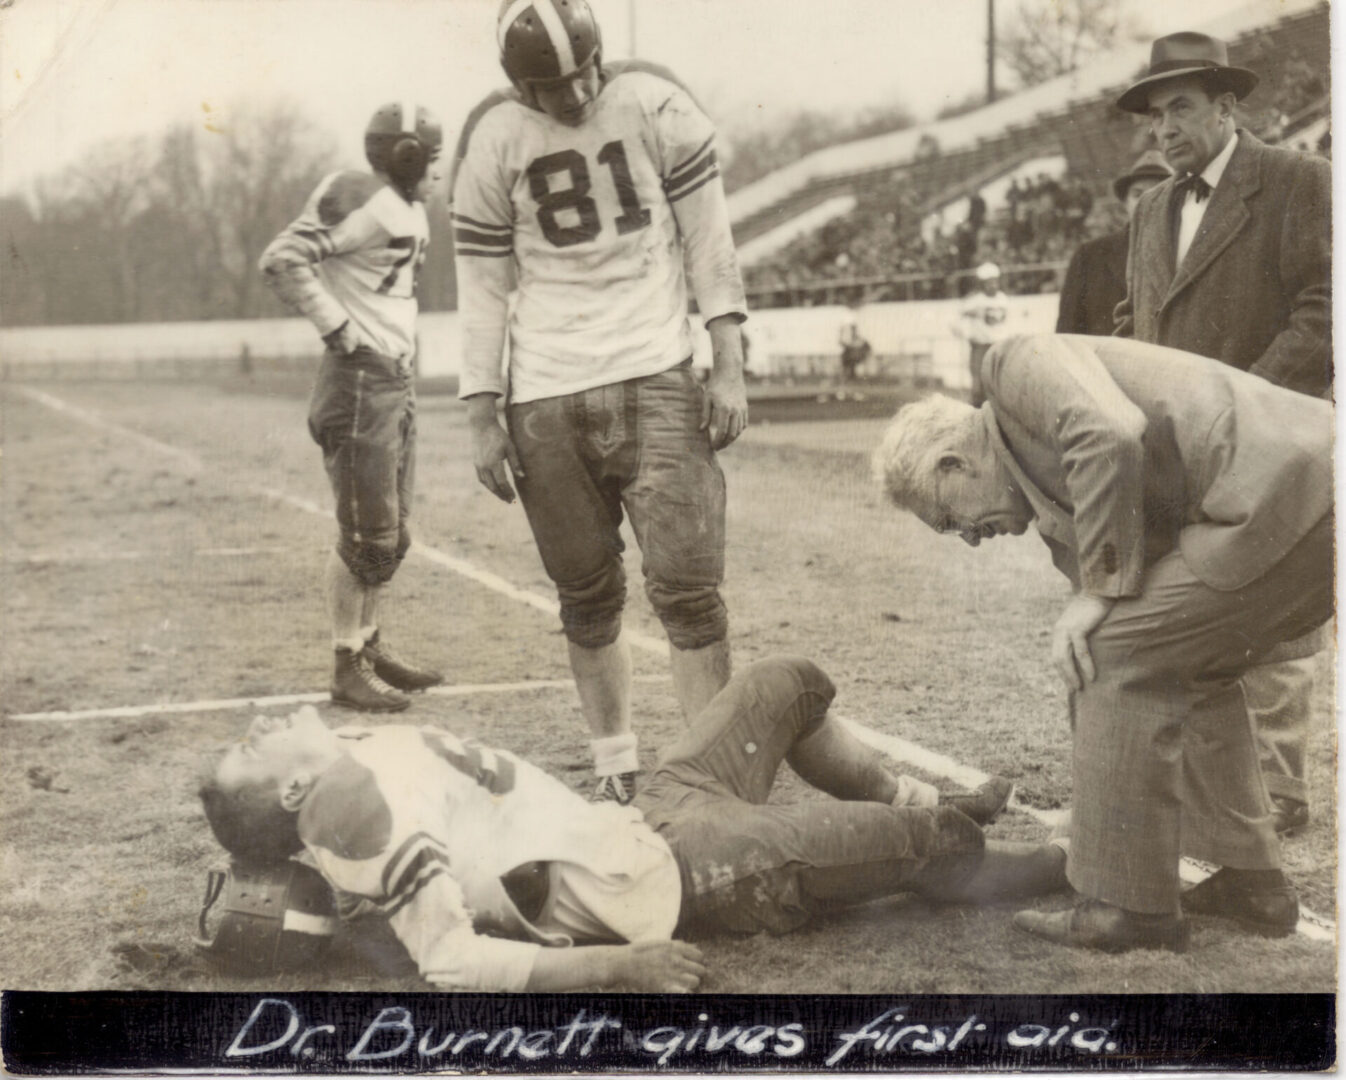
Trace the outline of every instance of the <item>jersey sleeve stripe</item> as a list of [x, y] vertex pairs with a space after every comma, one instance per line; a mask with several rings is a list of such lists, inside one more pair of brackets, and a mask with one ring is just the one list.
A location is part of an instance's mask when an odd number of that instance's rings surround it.
[[514, 254], [512, 248], [507, 250], [481, 250], [457, 245], [454, 252], [461, 257], [494, 258], [508, 258]]
[[423, 831], [418, 831], [403, 841], [385, 864], [381, 879], [381, 888], [385, 895], [389, 893], [391, 880], [399, 865], [415, 847], [438, 849], [442, 846], [435, 838]]
[[[711, 146], [714, 140], [714, 135], [712, 135], [686, 159], [672, 168], [669, 173], [667, 183], [674, 183], [678, 181], [680, 173], [692, 167]], [[710, 157], [714, 156], [712, 150]]]
[[461, 223], [474, 229], [485, 232], [506, 234], [512, 232], [512, 228], [509, 224], [501, 225], [484, 222], [457, 212], [451, 212], [451, 219], [456, 223]]
[[692, 186], [694, 181], [708, 171], [714, 171], [718, 176], [718, 161], [713, 151], [706, 157], [693, 169], [672, 180], [664, 182], [664, 189], [667, 195], [676, 196], [680, 190]]
[[455, 242], [460, 245], [478, 245], [489, 248], [512, 248], [512, 238], [508, 235], [489, 235], [471, 229], [455, 228], [454, 232]]
[[674, 203], [693, 193], [713, 180], [717, 179], [720, 175], [718, 168], [716, 168], [698, 182], [688, 187], [684, 187], [675, 194], [671, 193], [668, 196], [668, 202]]
[[437, 867], [441, 869], [447, 868], [449, 860], [443, 852], [431, 847], [423, 847], [407, 862], [399, 875], [395, 885], [384, 893], [391, 898], [401, 897], [416, 884], [418, 880], [427, 869]]
[[397, 895], [395, 899], [384, 905], [380, 905], [379, 909], [386, 918], [390, 918], [412, 901], [425, 885], [436, 877], [449, 874], [447, 870], [443, 865], [435, 865], [428, 868], [402, 892]]

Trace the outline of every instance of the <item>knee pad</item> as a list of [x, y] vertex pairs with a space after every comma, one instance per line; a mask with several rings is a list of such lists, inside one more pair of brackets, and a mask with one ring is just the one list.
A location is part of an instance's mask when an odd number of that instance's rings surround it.
[[598, 648], [614, 643], [620, 632], [621, 616], [626, 594], [624, 566], [619, 558], [613, 557], [596, 573], [578, 581], [557, 584], [563, 630], [568, 640], [584, 648]]
[[403, 551], [399, 551], [399, 545], [393, 545], [354, 540], [343, 534], [338, 542], [337, 549], [339, 555], [354, 577], [365, 586], [376, 586], [384, 584], [390, 580], [400, 564]]
[[683, 650], [699, 649], [724, 639], [727, 635], [728, 625], [727, 612], [716, 585], [679, 586], [647, 580], [645, 587], [648, 598], [660, 619], [673, 646]]

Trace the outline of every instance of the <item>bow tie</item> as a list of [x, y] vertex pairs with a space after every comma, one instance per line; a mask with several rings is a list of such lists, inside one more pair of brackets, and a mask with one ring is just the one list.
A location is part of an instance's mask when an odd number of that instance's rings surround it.
[[1176, 183], [1177, 190], [1182, 193], [1185, 198], [1187, 192], [1192, 192], [1198, 205], [1210, 196], [1213, 190], [1212, 186], [1199, 175], [1191, 175]]

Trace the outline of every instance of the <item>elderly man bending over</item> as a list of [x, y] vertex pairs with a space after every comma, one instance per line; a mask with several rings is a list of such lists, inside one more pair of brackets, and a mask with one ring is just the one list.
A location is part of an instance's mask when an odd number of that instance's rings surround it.
[[[1152, 946], [1184, 951], [1189, 937], [1184, 913], [1226, 916], [1261, 934], [1289, 934], [1298, 922], [1298, 900], [1280, 870], [1279, 848], [1238, 677], [1273, 646], [1324, 623], [1333, 613], [1332, 406], [1196, 355], [1126, 340], [1062, 335], [1011, 338], [989, 351], [982, 372], [988, 401], [979, 411], [946, 397], [926, 398], [899, 411], [874, 457], [875, 471], [892, 500], [941, 532], [957, 532], [970, 546], [1003, 533], [1022, 534], [1031, 520], [1076, 590], [1052, 632], [1052, 660], [1072, 693], [1074, 802], [1068, 878], [1083, 900], [1064, 913], [1020, 912], [1014, 925], [1054, 943], [1113, 951]], [[1180, 896], [1179, 853], [1214, 862], [1223, 869]]]

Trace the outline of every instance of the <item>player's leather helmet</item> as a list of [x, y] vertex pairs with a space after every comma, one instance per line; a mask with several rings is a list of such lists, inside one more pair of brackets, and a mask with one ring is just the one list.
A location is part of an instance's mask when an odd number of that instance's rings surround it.
[[[209, 870], [204, 901], [198, 920], [197, 948], [215, 967], [237, 975], [266, 975], [310, 967], [324, 955], [332, 940], [338, 923], [332, 889], [316, 870], [292, 858], [276, 865], [260, 866], [231, 862], [228, 868]], [[218, 918], [209, 917], [219, 900]]]
[[371, 118], [365, 132], [365, 154], [372, 168], [388, 175], [403, 194], [409, 198], [426, 174], [429, 164], [439, 155], [443, 137], [440, 122], [428, 109], [413, 103], [392, 102], [377, 109]]
[[506, 73], [515, 84], [525, 84], [531, 80], [553, 80], [573, 75], [591, 61], [601, 61], [601, 31], [587, 0], [503, 0], [499, 11], [497, 32], [501, 63]]

